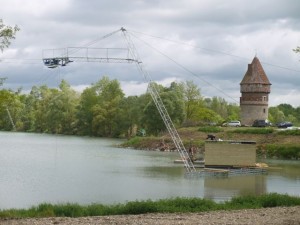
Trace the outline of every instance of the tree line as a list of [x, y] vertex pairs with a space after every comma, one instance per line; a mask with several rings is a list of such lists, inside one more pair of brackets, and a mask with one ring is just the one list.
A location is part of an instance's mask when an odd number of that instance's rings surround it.
[[[17, 131], [62, 134], [86, 135], [104, 137], [114, 137], [125, 136], [129, 137], [136, 134], [140, 129], [146, 130], [147, 134], [156, 135], [165, 130], [164, 124], [149, 93], [147, 93], [137, 96], [125, 96], [118, 80], [111, 80], [106, 76], [80, 93], [73, 90], [66, 80], [62, 80], [58, 88], [50, 88], [45, 85], [39, 86], [33, 86], [29, 94], [22, 94], [20, 89], [15, 92], [8, 89], [0, 89], [0, 130], [8, 131], [13, 129], [13, 122]], [[226, 102], [225, 99], [218, 97], [206, 98], [201, 95], [201, 91], [193, 81], [187, 81], [185, 82], [173, 82], [169, 87], [165, 87], [155, 84], [165, 106], [175, 126], [190, 126], [214, 124], [221, 124], [226, 121], [239, 119], [240, 109], [238, 105]], [[299, 125], [300, 117], [300, 107], [294, 108], [288, 104], [282, 104], [278, 106], [269, 108], [269, 120], [274, 123], [288, 120]]]
[[[69, 84], [63, 79], [58, 88], [50, 88], [45, 85], [39, 87], [33, 86], [29, 94], [21, 94], [21, 88], [17, 92], [7, 89], [0, 89], [0, 130], [10, 130], [15, 129], [19, 131], [32, 132], [41, 132], [59, 134], [69, 134], [112, 137], [116, 137], [121, 135], [130, 136], [134, 135], [138, 129], [145, 129], [147, 133], [156, 135], [166, 129], [150, 95], [146, 93], [139, 96], [130, 96], [126, 97], [117, 80], [111, 80], [107, 77], [103, 77], [101, 80], [87, 88], [80, 94], [73, 90]], [[173, 82], [170, 87], [166, 87], [156, 84], [163, 102], [166, 107], [169, 114], [176, 126], [191, 126], [205, 124], [219, 124], [225, 121], [239, 119], [239, 106], [235, 104], [229, 104], [224, 99], [219, 97], [205, 98], [201, 95], [200, 90], [192, 81], [187, 81], [179, 83]], [[295, 124], [300, 124], [300, 107], [294, 108], [288, 104], [280, 104], [278, 107], [269, 107], [269, 120], [274, 123], [280, 122], [286, 120], [293, 122]], [[20, 29], [17, 25], [13, 26], [6, 26], [0, 18], [0, 48], [1, 52], [11, 44], [11, 40], [15, 38], [16, 34]], [[0, 78], [0, 86], [5, 82], [5, 78]], [[298, 54], [300, 51], [300, 46], [293, 50]]]

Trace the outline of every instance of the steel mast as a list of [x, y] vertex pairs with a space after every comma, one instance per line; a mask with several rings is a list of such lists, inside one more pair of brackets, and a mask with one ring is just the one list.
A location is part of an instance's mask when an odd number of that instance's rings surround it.
[[182, 160], [183, 160], [185, 168], [186, 168], [187, 172], [195, 172], [196, 170], [190, 157], [187, 151], [184, 146], [182, 141], [165, 107], [157, 89], [149, 74], [145, 69], [136, 49], [134, 44], [127, 32], [125, 28], [122, 27], [121, 30], [124, 35], [125, 38], [128, 45], [129, 51], [133, 60], [136, 64], [137, 67], [142, 74], [144, 78], [148, 83], [148, 90], [159, 112], [176, 147], [176, 148], [180, 154]]
[[[103, 62], [107, 63], [112, 62], [117, 62], [121, 63], [123, 62], [132, 63], [134, 62], [148, 84], [148, 90], [154, 102], [175, 145], [175, 146], [179, 153], [186, 169], [188, 173], [196, 172], [196, 170], [190, 156], [185, 148], [181, 139], [165, 107], [157, 89], [149, 74], [145, 69], [136, 49], [134, 44], [130, 37], [125, 28], [122, 28], [119, 30], [111, 33], [101, 38], [102, 39], [106, 38], [119, 31], [121, 31], [127, 43], [128, 47], [128, 52], [131, 57], [113, 57], [109, 55], [109, 49], [104, 48], [98, 49], [93, 50], [101, 50], [105, 49], [106, 53], [104, 57], [103, 55], [98, 56], [90, 55], [90, 51], [94, 48], [82, 47], [76, 47], [64, 49], [58, 49], [61, 54], [57, 54], [55, 49], [43, 50], [43, 61], [45, 65], [49, 68], [55, 68], [59, 66], [65, 66], [74, 60], [80, 60], [90, 62]], [[72, 54], [84, 50], [84, 55], [75, 56]], [[47, 56], [44, 56], [44, 53], [50, 51], [51, 54]]]

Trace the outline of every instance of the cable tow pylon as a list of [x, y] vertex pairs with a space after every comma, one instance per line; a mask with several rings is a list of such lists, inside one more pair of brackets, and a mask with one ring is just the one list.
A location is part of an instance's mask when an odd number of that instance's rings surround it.
[[157, 89], [149, 74], [144, 68], [134, 44], [127, 32], [125, 28], [121, 28], [121, 30], [124, 35], [126, 41], [128, 45], [129, 51], [134, 62], [135, 62], [138, 69], [142, 74], [144, 78], [148, 84], [148, 90], [159, 112], [176, 147], [184, 163], [185, 168], [188, 173], [196, 172], [196, 170], [192, 161], [187, 151], [184, 146], [182, 141], [165, 107]]
[[[104, 63], [113, 62], [125, 62], [130, 63], [134, 62], [138, 69], [141, 73], [148, 84], [148, 90], [170, 135], [180, 155], [185, 167], [187, 173], [191, 173], [196, 172], [194, 165], [188, 153], [185, 148], [181, 139], [165, 107], [157, 89], [149, 74], [144, 68], [134, 44], [127, 32], [125, 28], [120, 29], [102, 37], [101, 39], [107, 38], [116, 33], [120, 30], [122, 32], [127, 44], [128, 49], [114, 48], [120, 50], [128, 50], [128, 55], [119, 57], [114, 57], [110, 54], [109, 54], [112, 49], [104, 48], [90, 48], [88, 47], [96, 42], [94, 41], [89, 43], [84, 47], [75, 47], [63, 49], [48, 49], [43, 51], [43, 59], [44, 65], [50, 68], [55, 68], [61, 66], [65, 66], [74, 60], [78, 61], [76, 60], [91, 62], [106, 62]], [[91, 50], [101, 51], [99, 50], [104, 50], [106, 54], [98, 55], [90, 55]], [[79, 55], [75, 55], [76, 52]]]

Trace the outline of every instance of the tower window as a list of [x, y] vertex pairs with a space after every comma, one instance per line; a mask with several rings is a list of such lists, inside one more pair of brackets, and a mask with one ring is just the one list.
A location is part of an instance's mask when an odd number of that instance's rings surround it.
[[266, 109], [264, 107], [263, 112], [264, 113], [266, 113]]

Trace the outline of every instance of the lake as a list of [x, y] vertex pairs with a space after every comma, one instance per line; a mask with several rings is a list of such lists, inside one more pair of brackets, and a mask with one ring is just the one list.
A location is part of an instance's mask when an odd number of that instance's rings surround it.
[[250, 194], [260, 194], [273, 192], [284, 193], [295, 196], [300, 196], [300, 161], [293, 161], [270, 160], [266, 162], [271, 166], [266, 175], [258, 175], [238, 176], [227, 178], [212, 178], [212, 177], [192, 179], [184, 178], [185, 170], [182, 165], [174, 164], [173, 161], [180, 158], [178, 152], [168, 152], [146, 151], [127, 149], [115, 147], [124, 141], [117, 139], [82, 137], [40, 134], [5, 132], [0, 132], [1, 147], [0, 152], [0, 209], [17, 208], [26, 208], [43, 203], [75, 203], [84, 204], [99, 203], [106, 204], [125, 203], [126, 201], [169, 198], [174, 197], [198, 197], [212, 199], [216, 201], [228, 200], [234, 196]]

